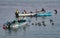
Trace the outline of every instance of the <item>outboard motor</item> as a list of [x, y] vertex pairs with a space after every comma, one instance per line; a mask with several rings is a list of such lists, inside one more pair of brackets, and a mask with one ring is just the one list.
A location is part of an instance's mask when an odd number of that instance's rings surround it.
[[3, 28], [5, 31], [7, 28], [4, 23]]

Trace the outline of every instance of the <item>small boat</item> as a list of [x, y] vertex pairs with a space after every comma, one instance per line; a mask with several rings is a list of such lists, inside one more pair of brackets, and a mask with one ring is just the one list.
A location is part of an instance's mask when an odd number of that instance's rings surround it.
[[48, 16], [52, 16], [52, 12], [39, 12], [41, 13], [37, 13], [25, 14], [19, 14], [19, 17], [23, 17], [23, 16], [27, 17], [31, 17], [32, 16], [33, 17], [38, 16], [36, 17]]
[[24, 26], [28, 25], [29, 21], [29, 19], [20, 19], [20, 21], [16, 20], [14, 20], [11, 22], [7, 22], [3, 25], [3, 29], [7, 30], [8, 29], [17, 29], [21, 27], [26, 27]]

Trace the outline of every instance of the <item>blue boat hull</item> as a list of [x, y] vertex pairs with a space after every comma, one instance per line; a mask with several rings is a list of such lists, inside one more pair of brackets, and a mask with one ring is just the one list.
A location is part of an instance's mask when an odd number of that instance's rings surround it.
[[46, 16], [52, 16], [51, 12], [47, 12], [45, 13], [40, 13], [36, 14], [37, 17]]

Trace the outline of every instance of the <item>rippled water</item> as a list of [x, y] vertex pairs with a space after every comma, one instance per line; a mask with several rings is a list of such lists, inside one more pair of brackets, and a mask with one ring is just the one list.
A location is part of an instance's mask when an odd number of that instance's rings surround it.
[[[60, 15], [59, 17], [60, 13], [60, 0], [0, 0], [0, 38], [60, 38], [60, 24], [59, 26], [60, 22]], [[52, 10], [57, 9], [58, 10], [58, 14], [56, 15], [50, 16], [52, 17], [47, 17], [44, 19], [40, 18], [42, 17], [38, 17], [37, 20], [36, 22], [36, 19], [36, 18], [31, 18], [30, 17], [31, 21], [29, 25], [31, 26], [27, 27], [26, 28], [26, 29], [21, 28], [21, 29], [13, 31], [6, 31], [2, 29], [3, 24], [7, 21], [10, 21], [15, 19], [14, 15], [15, 16], [14, 14], [16, 9], [20, 9], [19, 10], [21, 13], [25, 8], [28, 12], [31, 11], [35, 11], [35, 9], [41, 10], [41, 8], [45, 8], [45, 10], [50, 11], [54, 11]], [[41, 25], [41, 26], [36, 25], [35, 22], [39, 23], [37, 22], [40, 22], [42, 24], [43, 19], [45, 21], [46, 26]], [[54, 25], [53, 27], [49, 21], [49, 19], [52, 19], [54, 21]], [[34, 23], [34, 25], [31, 24]]]

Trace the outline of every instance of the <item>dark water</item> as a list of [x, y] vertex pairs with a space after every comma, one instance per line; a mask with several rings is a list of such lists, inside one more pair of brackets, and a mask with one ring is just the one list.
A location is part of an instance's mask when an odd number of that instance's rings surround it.
[[[0, 38], [60, 38], [60, 0], [23, 0], [25, 1], [21, 0], [0, 0]], [[35, 9], [41, 10], [41, 8], [45, 8], [45, 10], [50, 11], [48, 10], [53, 11], [55, 9], [59, 10], [58, 11], [58, 14], [56, 15], [50, 16], [52, 17], [47, 17], [44, 19], [40, 18], [42, 17], [38, 17], [37, 20], [36, 22], [36, 19], [36, 18], [31, 18], [31, 23], [29, 24], [30, 26], [25, 29], [26, 28], [22, 29], [21, 29], [13, 31], [6, 31], [2, 29], [3, 24], [7, 21], [10, 21], [15, 19], [14, 15], [15, 16], [14, 14], [16, 9], [20, 9], [19, 10], [21, 13], [25, 8], [28, 12], [31, 11], [35, 11]], [[40, 22], [42, 24], [43, 19], [45, 21], [46, 26], [41, 25], [41, 26], [36, 25], [35, 22], [39, 23], [37, 22]], [[53, 27], [49, 21], [49, 19], [52, 19], [54, 23], [54, 25]], [[31, 24], [34, 23], [34, 25]]]

